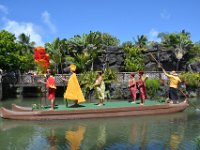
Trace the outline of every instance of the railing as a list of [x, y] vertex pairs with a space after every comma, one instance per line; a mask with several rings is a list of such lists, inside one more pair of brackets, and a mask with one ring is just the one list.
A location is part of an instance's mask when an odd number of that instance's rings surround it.
[[[39, 80], [45, 80], [45, 76], [43, 75], [22, 75], [17, 77], [19, 78], [17, 79], [13, 77], [6, 77], [6, 81], [9, 82], [15, 86], [26, 86], [24, 87], [33, 86], [41, 86], [41, 83], [38, 83]], [[167, 79], [163, 72], [159, 71], [146, 71], [145, 74], [146, 76], [147, 74], [150, 79], [162, 79], [167, 80]], [[133, 72], [121, 72], [117, 74], [117, 83], [122, 84], [126, 84], [130, 78], [129, 74]], [[66, 86], [66, 83], [61, 79], [64, 77], [69, 77], [69, 74], [56, 74], [55, 77], [57, 86]], [[135, 74], [135, 78], [138, 79], [138, 75], [136, 71]], [[179, 72], [178, 72], [176, 73], [181, 73]]]

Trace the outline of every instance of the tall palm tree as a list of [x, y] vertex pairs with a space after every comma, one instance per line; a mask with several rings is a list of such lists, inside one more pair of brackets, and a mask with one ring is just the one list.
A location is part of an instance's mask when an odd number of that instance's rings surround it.
[[[64, 41], [63, 41], [58, 38], [57, 38], [51, 43], [47, 43], [46, 42], [45, 47], [50, 56], [50, 59], [54, 62], [52, 62], [54, 65], [54, 67], [57, 73], [59, 73], [58, 66], [59, 64], [62, 65], [62, 58], [64, 57], [63, 54], [64, 53], [63, 48]], [[62, 70], [62, 67], [61, 68]]]
[[147, 37], [143, 35], [139, 36], [138, 34], [137, 39], [136, 41], [135, 39], [135, 45], [141, 49], [141, 50], [145, 50], [145, 46], [147, 45], [147, 41], [148, 41]]
[[177, 35], [177, 42], [175, 50], [175, 54], [178, 61], [176, 69], [178, 70], [179, 68], [179, 63], [183, 56], [184, 55], [185, 55], [192, 46], [192, 41], [190, 39], [190, 34], [189, 32], [185, 32], [185, 30], [183, 30], [178, 34]]
[[183, 30], [179, 33], [161, 33], [160, 32], [159, 37], [161, 37], [161, 44], [165, 47], [169, 48], [173, 48], [174, 49], [174, 53], [176, 57], [177, 61], [176, 71], [177, 70], [179, 69], [179, 63], [183, 56], [191, 49], [193, 45], [191, 40], [190, 37], [190, 33], [185, 31], [186, 30]]
[[32, 53], [33, 53], [33, 49], [34, 49], [35, 42], [32, 41], [31, 43], [30, 39], [30, 35], [25, 35], [27, 34], [24, 33], [20, 34], [18, 38], [18, 42], [24, 47], [21, 52], [21, 54]]

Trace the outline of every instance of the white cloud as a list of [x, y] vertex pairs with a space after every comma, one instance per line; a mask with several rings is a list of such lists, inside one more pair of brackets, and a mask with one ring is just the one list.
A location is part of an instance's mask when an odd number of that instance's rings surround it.
[[50, 13], [49, 13], [46, 11], [45, 10], [42, 14], [42, 18], [44, 23], [48, 26], [51, 31], [51, 32], [55, 33], [56, 32], [56, 28], [54, 24], [53, 24], [51, 20]]
[[160, 38], [157, 37], [159, 33], [159, 32], [154, 29], [153, 30], [152, 28], [148, 34], [148, 39], [149, 41], [160, 42]]
[[8, 10], [6, 6], [0, 4], [0, 12], [3, 12], [4, 14], [8, 14]]
[[17, 37], [22, 33], [27, 34], [25, 35], [30, 35], [30, 41], [34, 41], [36, 44], [36, 46], [44, 46], [44, 41], [43, 43], [42, 38], [40, 34], [38, 32], [37, 34], [37, 29], [35, 28], [33, 23], [21, 23], [11, 20], [6, 20], [5, 25], [6, 26], [2, 28], [12, 33]]
[[164, 9], [164, 11], [163, 9], [161, 13], [160, 14], [161, 18], [165, 20], [169, 20], [171, 16], [171, 15], [168, 11]]

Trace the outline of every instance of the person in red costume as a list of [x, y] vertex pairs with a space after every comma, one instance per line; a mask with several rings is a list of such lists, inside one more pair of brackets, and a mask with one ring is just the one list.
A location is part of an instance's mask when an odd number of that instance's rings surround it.
[[137, 87], [135, 78], [135, 74], [133, 73], [131, 73], [130, 76], [130, 78], [128, 86], [130, 90], [132, 97], [132, 102], [130, 103], [135, 103], [136, 101], [136, 95]]
[[55, 104], [55, 96], [56, 86], [55, 77], [52, 75], [54, 75], [53, 71], [49, 70], [47, 73], [47, 75], [48, 77], [46, 82], [39, 80], [38, 82], [45, 84], [46, 84], [46, 86], [48, 90], [48, 98], [51, 104], [51, 106], [50, 110], [54, 110]]
[[146, 82], [145, 84], [146, 79], [148, 78], [143, 76], [144, 72], [143, 71], [139, 71], [139, 80], [137, 81], [137, 85], [139, 90], [141, 102], [140, 105], [144, 105], [144, 100], [147, 99], [146, 88]]

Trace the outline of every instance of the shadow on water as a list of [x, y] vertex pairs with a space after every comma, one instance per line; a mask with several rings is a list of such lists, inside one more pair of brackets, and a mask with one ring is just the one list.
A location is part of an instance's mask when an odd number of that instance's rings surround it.
[[54, 150], [63, 149], [100, 150], [104, 149], [107, 150], [120, 150], [124, 149], [143, 150], [161, 150], [165, 149], [169, 150], [184, 149], [196, 150], [195, 138], [200, 135], [200, 113], [188, 110], [184, 112], [166, 115], [132, 117], [103, 118], [95, 119], [67, 120], [47, 121], [26, 121], [8, 120], [0, 119], [0, 136], [1, 134], [0, 143], [4, 150], [11, 149], [26, 149], [30, 150], [34, 149], [41, 150], [50, 149]]

